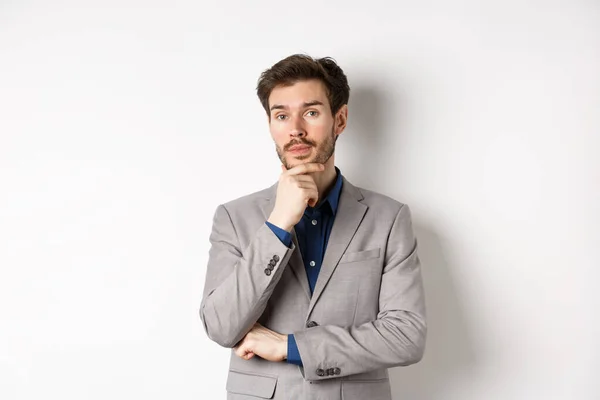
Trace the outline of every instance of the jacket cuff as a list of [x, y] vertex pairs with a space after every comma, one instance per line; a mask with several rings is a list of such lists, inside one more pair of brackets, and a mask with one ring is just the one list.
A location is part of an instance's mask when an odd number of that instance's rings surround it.
[[[308, 381], [313, 381], [324, 380], [339, 377], [342, 372], [338, 362], [328, 359], [328, 351], [324, 351], [322, 344], [310, 347], [309, 342], [316, 342], [306, 337], [312, 335], [312, 339], [319, 337], [314, 335], [318, 332], [316, 328], [312, 328], [307, 330], [299, 331], [295, 333], [295, 343], [304, 361], [302, 372], [303, 378]], [[298, 343], [301, 345], [298, 348]]]
[[267, 225], [280, 240], [280, 241], [288, 247], [290, 247], [292, 239], [292, 237], [290, 233], [267, 221], [266, 222]]

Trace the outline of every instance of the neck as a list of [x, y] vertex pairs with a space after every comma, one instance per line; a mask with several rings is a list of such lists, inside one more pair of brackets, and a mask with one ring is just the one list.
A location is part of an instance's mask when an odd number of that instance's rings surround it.
[[325, 164], [325, 169], [321, 172], [310, 174], [312, 175], [317, 186], [318, 191], [319, 195], [319, 201], [325, 197], [333, 186], [336, 179], [336, 175], [334, 159], [334, 155], [333, 154]]

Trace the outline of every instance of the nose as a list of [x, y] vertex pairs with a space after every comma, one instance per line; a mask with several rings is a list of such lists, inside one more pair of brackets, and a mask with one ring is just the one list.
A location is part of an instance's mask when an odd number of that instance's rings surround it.
[[295, 137], [302, 137], [306, 136], [306, 132], [302, 118], [295, 117], [291, 119], [290, 129], [290, 136]]

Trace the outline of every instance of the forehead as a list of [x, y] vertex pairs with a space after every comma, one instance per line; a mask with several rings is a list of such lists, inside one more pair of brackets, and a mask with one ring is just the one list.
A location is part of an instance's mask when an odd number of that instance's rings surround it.
[[304, 103], [315, 101], [320, 101], [327, 106], [329, 106], [325, 85], [320, 80], [308, 80], [306, 81], [300, 81], [290, 86], [278, 86], [273, 89], [269, 97], [269, 107], [270, 107], [276, 104], [286, 106], [290, 108], [301, 108]]

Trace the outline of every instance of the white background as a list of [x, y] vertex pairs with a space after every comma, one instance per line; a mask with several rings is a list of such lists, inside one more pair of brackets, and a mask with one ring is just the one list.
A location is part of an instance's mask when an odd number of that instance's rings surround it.
[[599, 290], [600, 236], [600, 3], [594, 1], [395, 2], [139, 1], [5, 1], [0, 2], [0, 399], [223, 399], [229, 352], [206, 339], [198, 316], [214, 210], [218, 204], [271, 185], [279, 175], [279, 164], [255, 90], [258, 74], [283, 57], [297, 52], [334, 57], [346, 72], [352, 87], [348, 127], [338, 142], [336, 163], [352, 183], [387, 194], [411, 206], [423, 264], [429, 315], [429, 342], [422, 363], [390, 371], [395, 399], [440, 400], [600, 399]]

